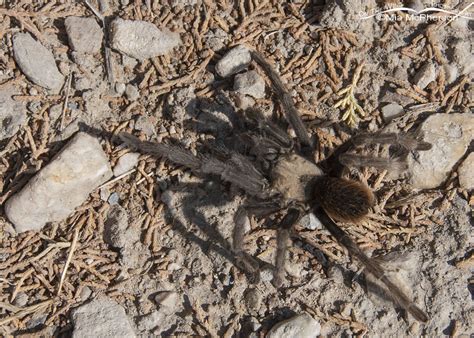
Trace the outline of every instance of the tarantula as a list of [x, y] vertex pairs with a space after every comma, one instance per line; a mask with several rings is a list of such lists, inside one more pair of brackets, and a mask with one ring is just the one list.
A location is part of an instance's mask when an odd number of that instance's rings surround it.
[[349, 253], [363, 264], [366, 271], [384, 284], [394, 301], [420, 321], [425, 323], [429, 317], [405, 295], [403, 291], [388, 278], [376, 260], [369, 258], [349, 236], [337, 225], [336, 221], [357, 222], [366, 216], [375, 199], [370, 189], [363, 183], [341, 177], [344, 169], [353, 166], [370, 166], [386, 168], [401, 165], [404, 161], [399, 160], [361, 156], [349, 153], [352, 149], [368, 144], [381, 144], [396, 145], [408, 151], [429, 149], [430, 145], [407, 134], [386, 133], [356, 135], [336, 149], [323, 163], [314, 163], [311, 156], [314, 152], [314, 145], [285, 86], [276, 72], [260, 53], [251, 50], [252, 59], [264, 70], [281, 102], [283, 113], [296, 134], [296, 143], [275, 123], [266, 118], [257, 110], [246, 110], [239, 117], [238, 126], [233, 134], [234, 142], [229, 146], [220, 145], [213, 155], [195, 154], [181, 146], [161, 143], [145, 142], [130, 134], [122, 133], [118, 136], [129, 146], [147, 154], [166, 159], [176, 164], [185, 166], [200, 175], [216, 175], [238, 187], [248, 196], [248, 202], [238, 209], [234, 218], [233, 243], [233, 252], [249, 271], [258, 271], [258, 263], [243, 250], [246, 223], [250, 213], [257, 214], [259, 205], [269, 214], [286, 211], [278, 224], [277, 247], [273, 282], [278, 288], [285, 279], [284, 263], [291, 230], [305, 212], [313, 212], [335, 239], [347, 249]]

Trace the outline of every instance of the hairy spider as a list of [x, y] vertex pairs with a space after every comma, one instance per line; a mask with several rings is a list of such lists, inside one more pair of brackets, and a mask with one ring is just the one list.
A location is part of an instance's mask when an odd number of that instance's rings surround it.
[[248, 197], [247, 202], [236, 212], [233, 236], [233, 251], [247, 270], [258, 273], [258, 263], [243, 250], [246, 223], [250, 214], [271, 214], [277, 212], [285, 212], [278, 225], [277, 248], [273, 282], [278, 288], [285, 279], [284, 263], [291, 230], [305, 212], [313, 212], [336, 240], [346, 248], [350, 254], [364, 265], [365, 271], [383, 283], [394, 301], [420, 321], [426, 322], [428, 317], [406, 294], [385, 275], [384, 271], [377, 261], [368, 257], [350, 237], [337, 225], [336, 221], [357, 222], [364, 218], [374, 203], [374, 196], [370, 189], [363, 183], [341, 177], [345, 169], [352, 166], [370, 166], [382, 168], [399, 167], [404, 163], [402, 158], [390, 159], [360, 156], [349, 152], [355, 148], [369, 144], [385, 144], [398, 146], [406, 151], [430, 149], [430, 144], [419, 141], [411, 135], [390, 133], [382, 134], [360, 134], [353, 137], [338, 148], [322, 163], [315, 164], [311, 156], [315, 151], [310, 137], [285, 86], [270, 64], [257, 51], [251, 51], [252, 59], [265, 71], [281, 103], [286, 118], [296, 134], [296, 143], [275, 123], [267, 119], [257, 110], [247, 110], [237, 117], [238, 122], [233, 134], [233, 143], [219, 146], [212, 154], [194, 154], [182, 146], [142, 141], [132, 135], [125, 133], [119, 135], [124, 143], [142, 152], [166, 159], [176, 164], [186, 166], [199, 175], [216, 175], [242, 189]]

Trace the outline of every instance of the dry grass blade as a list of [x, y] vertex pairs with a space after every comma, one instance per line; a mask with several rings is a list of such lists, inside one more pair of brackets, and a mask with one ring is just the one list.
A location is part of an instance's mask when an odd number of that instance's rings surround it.
[[77, 243], [79, 235], [79, 229], [76, 229], [74, 235], [73, 239], [71, 243], [70, 248], [68, 255], [63, 271], [61, 275], [59, 286], [57, 291], [57, 295], [59, 296], [61, 292], [66, 275], [67, 271], [72, 259], [72, 257], [76, 248]]

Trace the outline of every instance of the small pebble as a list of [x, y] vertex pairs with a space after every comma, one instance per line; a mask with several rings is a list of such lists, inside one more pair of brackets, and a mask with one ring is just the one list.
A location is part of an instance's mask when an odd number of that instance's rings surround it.
[[107, 201], [111, 193], [108, 187], [104, 187], [100, 189], [100, 196], [101, 200], [106, 201]]
[[253, 98], [260, 99], [265, 97], [265, 83], [263, 79], [256, 71], [252, 70], [235, 76], [234, 85], [234, 90], [242, 94], [252, 96]]
[[29, 299], [28, 295], [24, 292], [19, 292], [16, 296], [13, 302], [14, 305], [19, 307], [23, 307], [27, 304]]
[[141, 154], [137, 153], [132, 152], [128, 153], [127, 153], [120, 157], [113, 169], [113, 173], [115, 177], [117, 177], [127, 172], [132, 169], [138, 164], [138, 160]]
[[235, 47], [225, 54], [216, 64], [215, 69], [218, 75], [222, 77], [227, 77], [240, 71], [246, 68], [250, 64], [251, 60], [251, 56], [249, 50], [245, 47], [240, 45]]
[[436, 69], [433, 63], [429, 62], [428, 62], [421, 67], [414, 76], [413, 81], [413, 83], [422, 89], [426, 88], [428, 85], [430, 83], [436, 79]]
[[129, 84], [126, 85], [125, 94], [128, 100], [133, 101], [137, 100], [140, 96], [140, 94], [138, 89], [136, 86]]
[[385, 105], [381, 110], [382, 116], [385, 122], [389, 122], [395, 118], [396, 118], [403, 115], [404, 114], [404, 110], [402, 106], [396, 103], [392, 103]]
[[108, 203], [111, 205], [117, 205], [119, 203], [120, 197], [118, 193], [117, 192], [113, 192], [109, 197], [108, 199]]
[[322, 224], [318, 218], [312, 213], [308, 213], [310, 214], [307, 214], [301, 218], [300, 223], [303, 227], [309, 230], [323, 229], [321, 228], [323, 228]]
[[126, 85], [124, 83], [118, 82], [115, 85], [115, 90], [117, 94], [122, 95], [124, 94], [126, 89]]
[[287, 320], [285, 320], [273, 326], [266, 336], [268, 338], [286, 338], [290, 337], [307, 338], [312, 338], [317, 337], [320, 333], [321, 327], [319, 322], [314, 319], [307, 313], [302, 313], [304, 314], [297, 315]]

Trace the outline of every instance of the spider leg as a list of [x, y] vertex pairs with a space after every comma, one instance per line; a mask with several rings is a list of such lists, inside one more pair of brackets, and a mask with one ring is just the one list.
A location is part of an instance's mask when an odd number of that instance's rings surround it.
[[278, 288], [284, 283], [285, 279], [285, 265], [289, 242], [290, 238], [290, 232], [293, 226], [299, 221], [301, 212], [297, 209], [291, 208], [288, 212], [283, 218], [280, 222], [277, 229], [277, 248], [275, 262], [275, 268], [273, 276], [273, 283], [276, 288]]
[[398, 171], [402, 171], [407, 169], [407, 162], [400, 158], [386, 158], [367, 156], [360, 155], [358, 154], [346, 153], [339, 156], [339, 162], [343, 165], [347, 167], [355, 167], [359, 168], [364, 167], [372, 167], [380, 169], [389, 169]]
[[376, 260], [369, 258], [357, 244], [331, 219], [322, 208], [314, 210], [315, 214], [328, 230], [336, 239], [341, 244], [346, 247], [350, 254], [355, 257], [364, 265], [366, 270], [383, 283], [386, 287], [387, 291], [394, 301], [411, 314], [416, 320], [423, 322], [427, 322], [429, 318], [403, 291], [386, 276], [384, 270]]
[[293, 100], [286, 87], [281, 80], [280, 77], [269, 63], [265, 59], [261, 54], [256, 51], [250, 51], [252, 58], [264, 71], [270, 80], [278, 98], [281, 102], [286, 118], [294, 130], [299, 141], [302, 147], [311, 147], [311, 141], [307, 130], [294, 104]]
[[243, 247], [244, 243], [244, 239], [246, 232], [250, 227], [247, 211], [244, 206], [239, 208], [234, 216], [234, 223], [233, 236], [232, 249], [242, 267], [247, 271], [254, 277], [255, 281], [259, 281], [259, 264], [252, 256], [245, 252]]
[[386, 169], [389, 168], [400, 170], [404, 169], [406, 165], [404, 158], [388, 159], [350, 154], [348, 152], [360, 146], [366, 145], [377, 144], [392, 145], [399, 146], [406, 151], [425, 151], [431, 149], [431, 144], [417, 139], [413, 134], [401, 133], [402, 134], [392, 133], [378, 133], [374, 134], [362, 133], [354, 136], [337, 148], [335, 152], [328, 157], [324, 162], [331, 170], [331, 176], [339, 176], [345, 167], [365, 167], [369, 166]]
[[130, 134], [126, 133], [120, 133], [119, 136], [124, 143], [133, 148], [156, 157], [167, 159], [176, 164], [185, 166], [199, 174], [211, 174], [219, 176], [224, 180], [234, 184], [244, 190], [251, 195], [261, 197], [268, 197], [270, 193], [268, 189], [269, 184], [265, 178], [245, 156], [235, 153], [230, 153], [230, 158], [225, 161], [209, 156], [196, 156], [190, 151], [180, 146], [142, 141]]

